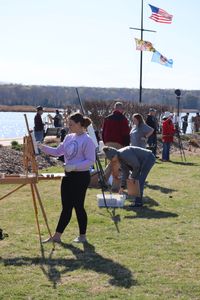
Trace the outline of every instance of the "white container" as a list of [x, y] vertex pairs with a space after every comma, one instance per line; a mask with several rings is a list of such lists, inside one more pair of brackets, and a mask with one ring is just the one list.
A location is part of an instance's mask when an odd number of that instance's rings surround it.
[[124, 205], [125, 199], [126, 199], [125, 195], [115, 194], [104, 194], [105, 196], [105, 202], [104, 199], [103, 194], [97, 194], [97, 199], [99, 208], [100, 207], [123, 207]]

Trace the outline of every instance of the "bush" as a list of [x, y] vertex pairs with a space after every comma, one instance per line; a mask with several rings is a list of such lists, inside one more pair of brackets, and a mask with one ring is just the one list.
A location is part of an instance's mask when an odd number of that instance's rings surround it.
[[11, 148], [18, 151], [21, 151], [23, 147], [24, 146], [20, 144], [16, 141], [12, 141], [11, 144]]

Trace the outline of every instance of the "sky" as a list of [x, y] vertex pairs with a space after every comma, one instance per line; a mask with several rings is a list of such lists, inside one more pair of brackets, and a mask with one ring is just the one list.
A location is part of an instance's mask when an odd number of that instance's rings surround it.
[[[0, 24], [1, 32], [0, 61], [0, 82], [30, 85], [77, 86], [97, 87], [139, 88], [140, 66], [140, 52], [135, 49], [135, 38], [140, 38], [140, 31], [133, 30], [129, 27], [141, 27], [141, 0], [0, 0]], [[158, 51], [169, 59], [173, 59], [173, 68], [169, 68], [151, 61], [152, 52], [143, 51], [143, 71], [142, 84], [143, 88], [149, 88], [199, 90], [200, 60], [198, 59], [200, 51], [199, 32], [199, 22], [200, 0], [193, 0], [191, 5], [188, 1], [160, 0], [147, 1], [143, 0], [143, 25], [145, 29], [157, 31], [156, 33], [144, 32], [143, 39], [151, 42]], [[161, 24], [149, 19], [151, 10], [148, 4], [161, 8], [173, 15], [173, 24]]]

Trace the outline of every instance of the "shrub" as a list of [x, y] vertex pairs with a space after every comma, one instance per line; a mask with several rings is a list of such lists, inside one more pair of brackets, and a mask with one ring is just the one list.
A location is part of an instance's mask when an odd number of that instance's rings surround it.
[[21, 151], [23, 147], [24, 146], [20, 144], [16, 141], [12, 141], [11, 144], [11, 148], [18, 151]]

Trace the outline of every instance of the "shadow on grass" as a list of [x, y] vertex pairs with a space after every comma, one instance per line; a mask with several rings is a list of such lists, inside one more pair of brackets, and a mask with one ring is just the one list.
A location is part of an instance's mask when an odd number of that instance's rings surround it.
[[88, 243], [83, 244], [83, 249], [78, 248], [70, 244], [62, 243], [61, 242], [60, 246], [71, 251], [75, 257], [70, 259], [62, 258], [53, 258], [53, 249], [48, 258], [45, 257], [44, 252], [43, 246], [41, 246], [41, 251], [42, 257], [26, 257], [26, 256], [11, 258], [6, 259], [0, 258], [0, 263], [2, 263], [6, 266], [12, 266], [19, 267], [24, 266], [39, 265], [42, 271], [48, 279], [52, 283], [54, 288], [56, 288], [58, 284], [62, 282], [61, 275], [70, 272], [80, 269], [88, 270], [92, 270], [99, 273], [107, 274], [112, 277], [109, 281], [110, 285], [122, 287], [127, 289], [138, 283], [134, 280], [131, 271], [127, 268], [111, 259], [105, 258], [99, 254], [95, 252], [95, 247]]
[[182, 162], [174, 161], [170, 161], [170, 163], [179, 165], [190, 166], [199, 166], [199, 164], [198, 163], [194, 163], [181, 161]]
[[145, 187], [147, 187], [151, 189], [160, 191], [161, 192], [167, 194], [171, 193], [178, 190], [175, 189], [172, 189], [164, 187], [162, 187], [158, 185], [154, 185], [148, 184], [148, 181], [145, 185]]
[[136, 215], [130, 216], [125, 216], [124, 218], [130, 219], [139, 218], [144, 218], [149, 219], [153, 218], [158, 219], [165, 218], [178, 217], [178, 214], [174, 213], [157, 210], [152, 209], [151, 207], [155, 206], [159, 206], [158, 202], [157, 202], [153, 199], [149, 197], [145, 197], [144, 200], [144, 206], [142, 207], [138, 207], [124, 206], [123, 209], [129, 211], [133, 211], [137, 214]]

